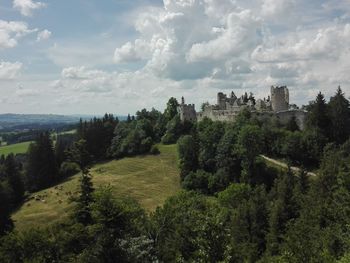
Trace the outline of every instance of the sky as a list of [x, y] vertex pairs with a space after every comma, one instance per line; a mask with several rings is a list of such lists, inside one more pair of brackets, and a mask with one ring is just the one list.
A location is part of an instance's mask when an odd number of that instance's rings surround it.
[[290, 102], [299, 105], [308, 104], [320, 90], [328, 99], [340, 84], [348, 98], [350, 95], [350, 0], [162, 0], [0, 0], [0, 113], [102, 114], [106, 112], [122, 115], [135, 112], [142, 108], [163, 110], [168, 99], [172, 96], [179, 99], [184, 96], [187, 103], [195, 103], [198, 110], [203, 101], [215, 102], [217, 92], [229, 93], [233, 90], [237, 95], [252, 91], [257, 99], [269, 96], [270, 85], [287, 85], [290, 93]]

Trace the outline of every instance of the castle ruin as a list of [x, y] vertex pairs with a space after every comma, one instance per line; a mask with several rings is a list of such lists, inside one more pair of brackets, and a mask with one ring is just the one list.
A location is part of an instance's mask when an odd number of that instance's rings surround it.
[[214, 121], [230, 121], [234, 122], [240, 111], [247, 108], [252, 114], [261, 119], [274, 115], [283, 123], [287, 123], [294, 116], [300, 129], [304, 129], [305, 123], [306, 112], [294, 106], [289, 104], [289, 92], [287, 86], [271, 86], [271, 94], [266, 98], [256, 100], [251, 92], [249, 97], [247, 93], [238, 98], [233, 91], [229, 96], [221, 92], [217, 93], [217, 103], [214, 105], [203, 105], [202, 111], [196, 112], [194, 104], [186, 104], [183, 97], [179, 109], [180, 117], [182, 121], [200, 121], [206, 118], [208, 118]]

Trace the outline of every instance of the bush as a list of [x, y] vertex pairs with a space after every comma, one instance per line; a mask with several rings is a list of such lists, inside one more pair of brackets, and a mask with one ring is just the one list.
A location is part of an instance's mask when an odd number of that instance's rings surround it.
[[77, 163], [73, 162], [63, 162], [60, 167], [60, 171], [59, 171], [61, 176], [64, 177], [68, 177], [73, 175], [79, 172], [80, 170], [79, 165]]
[[152, 138], [150, 137], [146, 137], [148, 138], [143, 139], [140, 144], [139, 152], [141, 153], [145, 153], [149, 152], [152, 146], [153, 142]]
[[151, 148], [150, 153], [153, 155], [159, 155], [160, 153], [160, 152], [159, 148], [155, 145], [154, 144]]

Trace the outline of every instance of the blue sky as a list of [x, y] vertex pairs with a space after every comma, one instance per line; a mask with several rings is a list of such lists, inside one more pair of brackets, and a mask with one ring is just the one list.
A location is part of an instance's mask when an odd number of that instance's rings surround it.
[[214, 102], [216, 92], [223, 91], [229, 93], [232, 89], [238, 94], [251, 90], [257, 97], [267, 96], [271, 85], [288, 85], [293, 103], [304, 104], [313, 99], [319, 90], [330, 97], [339, 84], [349, 97], [350, 91], [350, 0], [236, 0], [102, 0], [55, 0], [1, 0], [0, 7], [0, 113], [12, 112], [19, 113], [100, 114], [106, 112], [121, 114], [133, 113], [142, 107], [163, 109], [168, 98], [185, 96], [186, 100], [199, 106], [204, 101]]

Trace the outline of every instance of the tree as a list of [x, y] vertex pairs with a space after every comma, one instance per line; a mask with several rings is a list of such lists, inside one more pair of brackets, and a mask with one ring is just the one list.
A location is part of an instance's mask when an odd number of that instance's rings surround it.
[[172, 97], [168, 100], [167, 105], [167, 106], [165, 110], [164, 114], [167, 120], [168, 121], [172, 120], [177, 114], [178, 112], [178, 108], [179, 104], [176, 98]]
[[277, 255], [280, 250], [280, 246], [282, 242], [282, 238], [286, 231], [289, 220], [296, 218], [298, 214], [300, 208], [294, 195], [293, 191], [296, 184], [296, 180], [292, 173], [293, 172], [289, 169], [287, 173], [285, 173], [280, 177], [276, 179], [273, 187], [269, 194], [272, 201], [270, 208], [269, 219], [269, 232], [267, 236], [267, 253], [270, 255]]
[[181, 178], [184, 179], [190, 172], [195, 171], [197, 170], [198, 166], [198, 148], [196, 140], [190, 135], [185, 135], [179, 139], [177, 144], [179, 157], [179, 162]]
[[89, 170], [90, 156], [87, 150], [86, 145], [86, 140], [80, 140], [74, 144], [74, 146], [70, 153], [72, 160], [79, 164], [82, 174], [80, 180], [80, 188], [78, 197], [74, 199], [76, 206], [74, 212], [74, 218], [80, 223], [87, 225], [92, 222], [91, 209], [91, 205], [93, 201], [93, 197], [92, 194], [94, 190]]
[[299, 127], [297, 123], [296, 118], [295, 116], [292, 116], [288, 121], [286, 125], [286, 129], [293, 132], [295, 131], [299, 131]]
[[188, 190], [192, 190], [205, 194], [209, 194], [210, 192], [208, 185], [209, 187], [209, 179], [212, 175], [202, 170], [199, 170], [195, 172], [191, 172], [187, 175], [185, 177], [182, 183], [183, 188]]
[[322, 133], [324, 135], [328, 137], [329, 136], [330, 128], [330, 119], [328, 115], [328, 109], [324, 96], [320, 91], [317, 96], [315, 101], [309, 105], [309, 113], [307, 119], [307, 124], [309, 128], [315, 128], [319, 129]]
[[180, 117], [177, 115], [176, 115], [167, 123], [166, 128], [166, 132], [162, 138], [162, 142], [165, 144], [169, 144], [176, 143], [176, 142], [181, 135], [183, 126], [181, 122]]
[[349, 138], [350, 132], [350, 106], [349, 102], [345, 97], [340, 87], [338, 87], [336, 94], [330, 98], [329, 107], [329, 114], [332, 127], [331, 132], [332, 140], [339, 144], [343, 143]]
[[237, 144], [240, 155], [243, 160], [242, 165], [243, 169], [241, 177], [242, 182], [247, 183], [251, 183], [253, 176], [254, 164], [255, 158], [262, 152], [263, 138], [262, 133], [259, 127], [251, 125], [245, 125], [241, 130], [238, 136], [238, 142]]
[[216, 165], [218, 169], [226, 170], [232, 182], [238, 182], [241, 170], [241, 160], [238, 155], [236, 148], [235, 148], [237, 140], [237, 134], [230, 125], [227, 126], [225, 134], [222, 137], [219, 143], [217, 148], [216, 159]]
[[199, 164], [202, 169], [208, 172], [214, 173], [217, 169], [216, 164], [216, 154], [218, 145], [225, 131], [225, 123], [217, 121], [213, 121], [209, 119], [205, 118], [204, 120], [199, 123], [197, 128], [198, 132], [199, 152]]
[[13, 226], [13, 222], [10, 216], [11, 208], [10, 204], [9, 187], [1, 183], [0, 184], [0, 236], [4, 235], [8, 231], [12, 230]]
[[7, 181], [12, 190], [12, 194], [11, 199], [12, 205], [16, 205], [20, 203], [22, 201], [24, 193], [25, 190], [23, 181], [13, 154], [9, 154], [6, 159], [5, 162], [5, 172], [7, 176]]
[[28, 159], [26, 169], [26, 182], [29, 190], [32, 191], [38, 190], [49, 186], [58, 180], [57, 176], [58, 174], [52, 141], [49, 132], [40, 133], [35, 142], [30, 145], [28, 151]]

